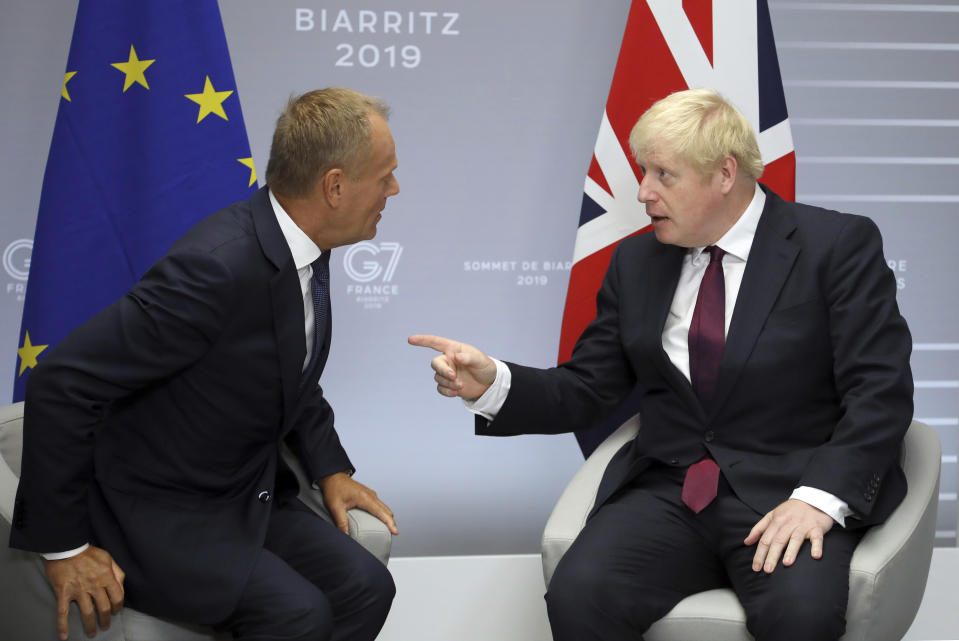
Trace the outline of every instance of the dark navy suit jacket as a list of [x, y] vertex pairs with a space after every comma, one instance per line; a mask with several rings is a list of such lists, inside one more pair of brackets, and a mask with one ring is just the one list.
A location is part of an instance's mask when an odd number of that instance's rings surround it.
[[271, 503], [295, 495], [297, 483], [279, 455], [280, 441], [286, 439], [313, 479], [353, 468], [335, 432], [333, 413], [317, 382], [329, 352], [329, 328], [309, 384], [301, 385], [305, 349], [303, 301], [295, 266], [264, 187], [248, 201], [237, 203], [202, 220], [172, 247], [129, 293], [59, 343], [31, 374], [26, 397], [23, 464], [10, 545], [38, 552], [66, 551], [89, 541], [108, 550], [126, 573], [127, 602], [148, 613], [207, 624], [221, 620], [232, 611], [264, 540]]
[[597, 508], [654, 462], [683, 468], [710, 453], [738, 496], [761, 515], [788, 498], [794, 488], [803, 485], [826, 491], [846, 501], [859, 518], [848, 525], [882, 522], [905, 495], [905, 480], [897, 461], [901, 442], [912, 417], [911, 336], [896, 304], [896, 282], [884, 259], [880, 234], [870, 219], [787, 202], [764, 187], [767, 197], [749, 256], [728, 332], [717, 395], [709, 408], [701, 405], [690, 384], [664, 353], [661, 336], [680, 273], [685, 249], [659, 243], [652, 233], [626, 239], [616, 249], [597, 298], [597, 317], [581, 336], [568, 363], [546, 371], [510, 364], [512, 383], [508, 398], [493, 422], [477, 419], [477, 433], [493, 435], [565, 432], [589, 427], [602, 418], [639, 383], [647, 390], [641, 403], [639, 435], [616, 454], [606, 471], [597, 496]]

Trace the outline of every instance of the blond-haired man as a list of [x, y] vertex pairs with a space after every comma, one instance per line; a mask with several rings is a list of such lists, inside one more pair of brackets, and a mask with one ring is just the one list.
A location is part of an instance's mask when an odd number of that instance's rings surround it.
[[[57, 596], [60, 635], [66, 639], [69, 602], [77, 602], [88, 635], [105, 626], [124, 601], [151, 615], [219, 627], [244, 640], [372, 640], [390, 609], [395, 588], [387, 568], [346, 535], [348, 507], [370, 510], [396, 532], [392, 511], [370, 490], [350, 478], [354, 468], [338, 439], [332, 411], [318, 383], [330, 348], [328, 260], [332, 248], [372, 238], [387, 199], [400, 191], [393, 172], [397, 164], [386, 104], [350, 89], [316, 90], [290, 100], [277, 125], [267, 172], [268, 187], [196, 224], [125, 296], [63, 340], [32, 373], [26, 395], [23, 464], [10, 545], [45, 554], [48, 576]], [[322, 521], [297, 500], [297, 482], [279, 454], [282, 441], [290, 447], [322, 492], [337, 526]]]
[[410, 342], [443, 352], [431, 362], [440, 394], [470, 401], [479, 434], [559, 433], [588, 427], [606, 415], [638, 384], [644, 388], [638, 437], [619, 451], [607, 468], [588, 522], [555, 571], [546, 599], [555, 640], [634, 640], [687, 594], [731, 585], [747, 612], [747, 627], [759, 641], [828, 641], [844, 633], [850, 556], [865, 527], [883, 521], [901, 500], [906, 487], [895, 457], [912, 416], [911, 337], [896, 304], [896, 284], [884, 261], [879, 231], [869, 219], [787, 202], [756, 182], [763, 169], [755, 137], [746, 119], [716, 92], [702, 89], [679, 92], [659, 101], [640, 118], [629, 139], [643, 176], [638, 193], [655, 232], [624, 240], [616, 250], [597, 298], [597, 316], [580, 338], [569, 361], [546, 371], [493, 360], [471, 345], [433, 336], [412, 336]]

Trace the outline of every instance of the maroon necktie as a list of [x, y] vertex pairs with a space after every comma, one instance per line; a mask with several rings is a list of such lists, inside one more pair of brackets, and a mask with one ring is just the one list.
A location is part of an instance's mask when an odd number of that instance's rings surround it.
[[[688, 336], [688, 345], [691, 383], [704, 406], [709, 404], [717, 388], [719, 370], [725, 342], [725, 286], [722, 262], [725, 251], [715, 246], [706, 247], [710, 255], [710, 260], [701, 283]], [[716, 497], [720, 467], [708, 456], [688, 468], [682, 490], [682, 501], [698, 514]]]
[[704, 404], [708, 404], [715, 393], [725, 340], [725, 287], [722, 261], [725, 251], [715, 246], [706, 247], [711, 257], [701, 283], [688, 335], [688, 346], [691, 384], [694, 390]]

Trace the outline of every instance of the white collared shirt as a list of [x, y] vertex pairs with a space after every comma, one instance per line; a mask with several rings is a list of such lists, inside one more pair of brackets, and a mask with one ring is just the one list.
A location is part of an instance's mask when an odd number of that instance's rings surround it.
[[312, 355], [315, 329], [314, 318], [314, 311], [311, 292], [312, 272], [312, 263], [321, 256], [322, 251], [309, 237], [289, 216], [274, 196], [272, 190], [268, 190], [270, 202], [282, 233], [291, 251], [299, 280], [303, 302], [305, 325], [306, 354], [303, 366], [304, 371]]
[[[688, 335], [700, 285], [710, 260], [709, 255], [704, 252], [705, 247], [689, 248], [684, 256], [679, 278], [662, 335], [663, 346], [672, 363], [690, 380], [688, 344]], [[725, 320], [724, 333], [728, 334], [729, 328], [755, 232], [766, 200], [765, 195], [757, 184], [754, 196], [744, 212], [728, 231], [714, 244], [726, 252], [722, 262], [725, 286]]]

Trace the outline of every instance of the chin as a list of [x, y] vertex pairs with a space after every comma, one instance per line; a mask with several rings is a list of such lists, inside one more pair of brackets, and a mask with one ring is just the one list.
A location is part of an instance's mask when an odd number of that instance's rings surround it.
[[654, 227], [653, 233], [657, 240], [659, 242], [663, 244], [676, 244], [670, 238], [668, 233], [661, 232]]

